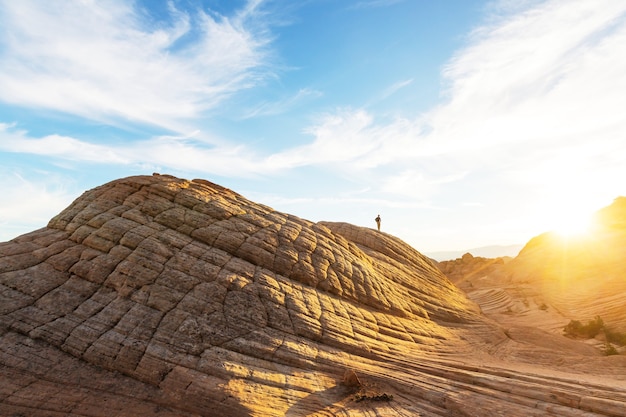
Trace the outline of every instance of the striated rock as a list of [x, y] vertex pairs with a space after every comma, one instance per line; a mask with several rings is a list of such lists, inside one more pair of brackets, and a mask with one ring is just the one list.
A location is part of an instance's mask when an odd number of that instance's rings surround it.
[[611, 251], [602, 251], [610, 246], [626, 248], [626, 240], [621, 244], [609, 241], [597, 234], [590, 240], [568, 240], [553, 233], [546, 233], [531, 240], [514, 260], [505, 268], [503, 282], [510, 288], [525, 288], [527, 294], [531, 294], [536, 306], [541, 305], [545, 312], [559, 313], [561, 321], [554, 328], [555, 332], [561, 333], [565, 324], [571, 320], [590, 320], [599, 315], [613, 328], [625, 331], [623, 318], [626, 313], [626, 287], [623, 277], [626, 270], [620, 261], [608, 259]]
[[508, 257], [488, 258], [476, 257], [469, 253], [465, 253], [462, 257], [452, 260], [437, 262], [436, 265], [451, 281], [461, 288], [467, 291], [473, 284], [473, 282], [481, 279], [487, 276], [493, 277], [497, 275], [503, 275], [504, 271], [504, 265], [512, 259]]
[[[588, 233], [567, 237], [554, 232], [545, 233], [530, 240], [517, 257], [511, 260], [504, 258], [490, 259], [475, 257], [468, 254], [456, 260], [441, 262], [437, 265], [447, 277], [465, 291], [469, 298], [479, 304], [483, 312], [503, 326], [511, 339], [532, 344], [534, 350], [522, 354], [536, 362], [539, 350], [556, 346], [561, 350], [588, 356], [599, 356], [607, 349], [606, 336], [602, 331], [595, 340], [588, 340], [585, 344], [563, 337], [563, 327], [572, 320], [586, 322], [600, 316], [610, 332], [626, 332], [626, 324], [623, 319], [626, 312], [626, 267], [623, 261], [626, 245], [626, 198], [620, 197], [611, 205], [597, 212], [594, 218], [594, 224]], [[618, 352], [625, 349], [618, 346]]]
[[599, 315], [610, 328], [626, 332], [626, 279], [626, 264], [624, 260], [626, 247], [626, 197], [619, 197], [609, 206], [598, 211], [595, 216], [595, 223], [588, 233], [577, 236], [567, 237], [551, 232], [533, 238], [510, 264], [507, 270], [508, 279], [513, 283], [526, 283], [535, 287], [543, 296], [548, 304], [558, 310], [568, 319], [587, 321]]
[[[170, 415], [189, 416], [418, 415], [544, 415], [583, 416], [590, 412], [618, 416], [626, 403], [626, 390], [618, 372], [601, 383], [582, 373], [555, 377], [540, 368], [524, 368], [502, 363], [487, 353], [502, 357], [500, 346], [517, 346], [520, 360], [526, 363], [520, 343], [508, 338], [498, 326], [480, 314], [479, 308], [445, 277], [430, 260], [393, 236], [343, 223], [313, 223], [248, 200], [234, 192], [204, 180], [190, 181], [163, 175], [122, 178], [89, 191], [49, 222], [48, 226], [0, 245], [0, 415], [46, 416]], [[378, 401], [356, 401], [345, 383], [345, 369], [351, 369], [360, 386], [374, 387], [364, 398]]]

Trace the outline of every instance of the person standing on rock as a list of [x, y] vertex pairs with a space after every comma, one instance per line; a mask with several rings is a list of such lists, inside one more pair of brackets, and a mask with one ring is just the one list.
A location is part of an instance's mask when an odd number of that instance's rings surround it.
[[377, 225], [378, 231], [380, 231], [381, 219], [380, 215], [379, 213], [375, 219]]

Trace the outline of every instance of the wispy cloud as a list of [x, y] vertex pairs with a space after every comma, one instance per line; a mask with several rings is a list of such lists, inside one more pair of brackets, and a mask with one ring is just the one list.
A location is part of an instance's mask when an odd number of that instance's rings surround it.
[[3, 179], [0, 183], [0, 192], [5, 202], [10, 200], [11, 204], [0, 204], [0, 243], [19, 236], [25, 230], [46, 226], [50, 218], [50, 213], [57, 213], [66, 207], [76, 196], [71, 193], [67, 184], [71, 183], [71, 178], [62, 178], [52, 172], [37, 172], [37, 178], [29, 178], [16, 171], [12, 171], [5, 168], [0, 168], [0, 175]]
[[214, 107], [231, 94], [256, 84], [262, 76], [260, 69], [266, 64], [268, 37], [254, 18], [260, 9], [259, 1], [249, 1], [244, 9], [231, 18], [198, 11], [191, 14], [177, 10], [171, 5], [168, 25], [148, 19], [128, 1], [84, 2], [77, 1], [51, 2], [1, 0], [0, 5], [0, 60], [2, 64], [0, 75], [0, 100], [22, 106], [51, 109], [95, 120], [111, 122], [118, 120], [151, 124], [179, 131], [185, 120], [198, 117], [203, 111]]
[[386, 88], [381, 92], [368, 101], [363, 107], [368, 108], [375, 104], [379, 103], [393, 96], [394, 94], [413, 83], [413, 79], [409, 79], [405, 80], [402, 80], [395, 83]]
[[[386, 122], [363, 110], [342, 110], [308, 129], [314, 137], [313, 143], [275, 155], [275, 160], [290, 160], [293, 165], [330, 162], [343, 165], [346, 169], [379, 168], [378, 173], [387, 177], [386, 187], [405, 194], [415, 192], [411, 184], [424, 184], [416, 188], [433, 191], [453, 187], [473, 173], [494, 180], [501, 177], [501, 186], [534, 188], [547, 195], [551, 189], [562, 187], [564, 178], [594, 194], [599, 188], [608, 193], [615, 174], [626, 166], [626, 149], [620, 141], [626, 131], [626, 94], [626, 55], [621, 53], [626, 42], [626, 4], [612, 1], [577, 0], [565, 3], [559, 1], [531, 2], [531, 7], [522, 12], [493, 19], [473, 33], [468, 42], [446, 65], [443, 76], [448, 86], [445, 103], [411, 120], [401, 119]], [[599, 184], [593, 185], [584, 178], [592, 178]]]
[[408, 80], [403, 80], [395, 83], [389, 87], [384, 91], [383, 92], [381, 96], [381, 99], [387, 98], [391, 96], [401, 89], [410, 85], [414, 81], [411, 79], [406, 79]]
[[90, 143], [71, 137], [58, 135], [54, 134], [39, 138], [33, 138], [28, 136], [28, 132], [16, 129], [14, 124], [6, 124], [0, 123], [0, 151], [48, 156], [48, 157], [59, 158], [72, 161], [91, 162], [114, 164], [128, 163], [128, 158], [110, 146]]
[[[195, 135], [161, 136], [130, 144], [93, 145], [81, 139], [55, 135], [36, 138], [5, 125], [0, 150], [44, 154], [68, 160], [98, 160], [121, 164], [148, 164], [169, 169], [233, 176], [269, 175], [306, 166], [330, 167], [385, 192], [419, 199], [462, 193], [465, 180], [473, 178], [475, 192], [481, 187], [499, 187], [507, 193], [525, 188], [540, 197], [552, 196], [556, 189], [574, 193], [576, 183], [582, 194], [615, 193], [614, 180], [625, 175], [626, 157], [623, 139], [626, 128], [626, 56], [621, 52], [626, 42], [626, 4], [609, 0], [525, 2], [526, 9], [494, 17], [473, 32], [466, 45], [451, 58], [442, 74], [447, 86], [445, 101], [429, 112], [409, 118], [385, 118], [365, 109], [343, 108], [321, 116], [303, 132], [313, 138], [309, 143], [267, 155], [249, 147], [224, 144], [209, 147]], [[255, 83], [255, 69], [263, 64], [264, 40], [247, 31], [245, 21], [259, 12], [258, 0], [230, 19], [202, 14], [200, 18], [177, 11], [175, 24], [164, 28], [149, 28], [125, 2], [111, 3], [113, 7], [85, 10], [80, 6], [19, 9], [27, 2], [6, 2], [1, 18], [5, 37], [3, 70], [0, 74], [0, 98], [20, 104], [56, 108], [96, 118], [120, 117], [171, 126], [218, 103], [225, 95]], [[320, 93], [305, 89], [290, 98], [266, 104], [251, 111], [251, 115], [276, 114]], [[96, 52], [86, 51], [71, 41], [77, 32], [84, 32]], [[390, 95], [411, 83], [410, 78], [392, 85], [384, 94]], [[202, 34], [181, 46], [177, 44], [198, 30]], [[485, 205], [477, 195], [462, 197]], [[22, 11], [29, 17], [22, 20], [13, 17]], [[92, 16], [96, 9], [103, 19]]]
[[[263, 164], [258, 162], [259, 158], [255, 157], [251, 150], [241, 145], [217, 145], [211, 146], [197, 140], [192, 136], [160, 136], [139, 141], [104, 144], [97, 144], [76, 138], [57, 135], [52, 135], [41, 137], [33, 137], [25, 131], [15, 129], [12, 125], [0, 124], [0, 151], [30, 154], [50, 157], [53, 160], [80, 163], [103, 164], [126, 166], [140, 166], [173, 170], [180, 172], [193, 172], [248, 177], [265, 172]], [[237, 170], [232, 169], [236, 166]]]
[[293, 95], [276, 101], [265, 101], [253, 108], [243, 115], [244, 120], [245, 119], [262, 116], [271, 116], [285, 113], [305, 102], [309, 100], [321, 97], [324, 94], [320, 91], [309, 88], [302, 88]]
[[371, 116], [364, 111], [343, 110], [341, 113], [324, 115], [320, 119], [320, 123], [307, 129], [306, 132], [314, 137], [314, 141], [309, 144], [291, 149], [272, 155], [269, 159], [269, 164], [279, 166], [295, 168], [301, 166], [326, 164], [345, 161], [351, 161], [362, 158], [373, 151], [377, 146], [378, 139], [372, 134], [367, 134], [371, 121]]

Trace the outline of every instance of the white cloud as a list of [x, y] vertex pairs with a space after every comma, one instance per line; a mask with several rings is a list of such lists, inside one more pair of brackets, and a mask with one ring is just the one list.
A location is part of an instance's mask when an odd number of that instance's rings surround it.
[[56, 135], [50, 135], [40, 138], [32, 138], [28, 136], [28, 132], [14, 129], [14, 125], [4, 124], [0, 123], [0, 150], [8, 152], [50, 156], [72, 161], [93, 162], [115, 164], [127, 163], [130, 161], [120, 152], [109, 146], [88, 143], [71, 137]]
[[460, 181], [465, 177], [465, 173], [453, 173], [446, 176], [439, 173], [436, 175], [425, 173], [424, 169], [414, 168], [408, 168], [403, 171], [386, 175], [379, 183], [379, 189], [384, 192], [407, 196], [418, 201], [429, 201], [444, 184]]
[[[402, 193], [412, 193], [408, 184], [422, 184], [419, 189], [435, 191], [440, 186], [450, 187], [473, 172], [489, 173], [509, 182], [506, 186], [554, 188], [562, 179], [549, 171], [557, 168], [574, 183], [588, 176], [614, 189], [615, 171], [626, 165], [626, 147], [622, 143], [626, 130], [626, 55], [622, 53], [626, 42], [626, 2], [578, 0], [565, 3], [560, 1], [530, 2], [530, 8], [514, 15], [503, 16], [476, 30], [465, 47], [459, 51], [446, 66], [443, 74], [448, 84], [447, 101], [431, 111], [412, 120], [402, 119], [382, 122], [363, 110], [342, 111], [327, 116], [307, 131], [316, 137], [312, 143], [275, 155], [272, 160], [291, 166], [330, 162], [342, 165], [346, 170], [378, 167], [380, 174], [388, 175], [387, 188]], [[545, 167], [538, 176], [533, 174], [539, 167]], [[567, 163], [558, 155], [567, 152]]]
[[[481, 165], [511, 181], [509, 185], [522, 185], [550, 189], [568, 184], [579, 184], [579, 191], [592, 192], [594, 186], [583, 179], [593, 178], [601, 183], [594, 187], [616, 188], [614, 173], [626, 161], [626, 148], [620, 140], [626, 131], [626, 116], [622, 110], [626, 105], [626, 56], [621, 52], [626, 41], [626, 4], [610, 1], [578, 1], [569, 2], [547, 1], [521, 14], [505, 18], [477, 31], [472, 44], [458, 53], [444, 72], [450, 81], [449, 102], [433, 112], [430, 119], [433, 129], [429, 139], [440, 149], [452, 153], [461, 150], [470, 158], [482, 154]], [[507, 175], [509, 171], [516, 173], [517, 179]], [[463, 158], [460, 163], [471, 163], [471, 159]]]
[[[611, 152], [616, 162], [623, 160], [623, 149], [617, 142], [626, 128], [626, 119], [621, 109], [626, 108], [626, 57], [620, 52], [626, 41], [625, 3], [578, 0], [566, 3], [554, 1], [532, 3], [528, 10], [496, 19], [474, 31], [469, 44], [453, 57], [443, 72], [448, 84], [447, 101], [428, 113], [411, 120], [403, 118], [383, 121], [363, 109], [344, 109], [321, 117], [318, 122], [304, 131], [313, 136], [313, 142], [263, 158], [243, 146], [201, 147], [192, 137], [151, 139], [133, 145], [109, 146], [90, 144], [71, 138], [54, 135], [36, 139], [13, 135], [4, 150], [47, 154], [70, 159], [100, 160], [116, 163], [151, 161], [156, 165], [225, 173], [235, 164], [241, 173], [273, 172], [310, 165], [336, 165], [346, 170], [361, 171], [391, 166], [390, 189], [402, 189], [392, 184], [409, 181], [411, 171], [418, 183], [448, 184], [475, 169], [499, 171], [500, 175], [523, 176], [542, 164], [549, 166], [552, 156], [564, 147], [580, 149], [581, 155], [588, 155], [590, 142], [599, 162], [603, 153]], [[254, 68], [262, 63], [262, 43], [245, 30], [244, 24], [259, 8], [260, 1], [252, 2], [231, 20], [200, 13], [201, 24], [183, 12], [174, 11], [175, 23], [167, 28], [147, 28], [127, 3], [63, 3], [64, 7], [36, 6], [27, 2], [7, 2], [3, 19], [13, 31], [4, 53], [9, 70], [0, 75], [3, 97], [36, 105], [64, 108], [76, 112], [122, 114], [126, 117], [172, 125], [178, 119], [197, 115], [205, 107], [213, 105], [226, 93], [246, 85]], [[273, 114], [319, 92], [304, 89], [292, 98], [254, 110], [255, 114]], [[181, 50], [174, 47], [181, 38], [188, 36], [194, 23], [204, 34]], [[384, 94], [391, 94], [411, 82], [410, 78], [392, 85]], [[23, 15], [24, 19], [8, 19], [11, 13]], [[40, 63], [33, 70], [26, 67], [34, 62]], [[23, 88], [23, 95], [9, 94]], [[81, 32], [81, 42], [72, 40]]]
[[187, 136], [161, 136], [139, 141], [115, 144], [97, 144], [66, 136], [52, 135], [39, 138], [30, 136], [27, 132], [15, 129], [13, 125], [0, 124], [0, 151], [47, 156], [59, 161], [70, 161], [82, 163], [142, 166], [154, 169], [167, 169], [182, 172], [194, 172], [236, 177], [248, 177], [264, 173], [266, 168], [253, 154], [252, 151], [240, 145], [209, 146], [195, 139], [193, 135]]
[[[384, 119], [367, 110], [344, 108], [323, 116], [303, 132], [312, 136], [312, 142], [265, 156], [246, 146], [223, 145], [207, 147], [198, 136], [158, 137], [131, 144], [101, 145], [61, 136], [34, 138], [9, 126], [0, 129], [0, 150], [45, 154], [68, 160], [95, 160], [119, 164], [147, 164], [159, 169], [226, 175], [230, 177], [278, 174], [290, 169], [316, 165], [340, 171], [359, 185], [373, 186], [362, 198], [370, 201], [375, 193], [387, 192], [405, 198], [402, 204], [426, 204], [437, 198], [436, 205], [457, 201], [472, 201], [487, 214], [495, 206], [494, 200], [542, 199], [565, 207], [577, 199], [579, 204], [606, 201], [626, 191], [618, 179], [625, 178], [626, 150], [623, 139], [626, 131], [626, 55], [621, 52], [626, 44], [626, 4], [607, 0], [525, 2], [527, 9], [495, 18], [476, 30], [467, 43], [449, 62], [443, 73], [448, 86], [446, 101], [428, 113], [409, 118]], [[122, 39], [145, 38], [146, 51], [140, 51], [136, 62], [131, 56], [137, 43], [116, 43], [115, 37], [106, 36], [102, 45], [122, 49], [109, 54], [123, 71], [132, 73], [133, 63], [146, 62], [163, 71], [171, 70], [189, 77], [168, 79], [156, 70], [153, 80], [119, 76], [104, 87], [98, 87], [106, 77], [96, 69], [83, 83], [98, 97], [129, 107], [129, 111], [118, 111], [103, 105], [109, 112], [165, 125], [193, 116], [222, 99], [222, 95], [255, 81], [252, 71], [262, 63], [262, 46], [243, 28], [244, 16], [256, 13], [257, 1], [231, 20], [203, 15], [204, 36], [181, 50], [173, 46], [188, 34], [195, 18], [181, 13], [174, 27], [148, 30], [133, 20], [134, 12], [122, 4], [101, 13], [127, 20], [119, 29]], [[34, 80], [49, 89], [71, 65], [59, 60], [58, 52], [47, 58], [44, 49], [31, 46], [22, 54], [9, 55], [9, 64], [25, 65], [28, 56], [41, 54], [43, 64], [50, 66], [49, 77]], [[274, 114], [317, 92], [305, 89], [292, 98], [256, 110], [256, 114]], [[124, 93], [123, 88], [136, 81], [139, 89], [163, 86], [164, 94], [153, 99], [138, 91]], [[64, 106], [85, 106], [84, 112], [99, 112], [71, 88]], [[94, 55], [95, 67], [106, 66], [109, 55]], [[538, 217], [542, 213], [525, 203], [511, 217], [525, 210]], [[385, 93], [391, 94], [410, 83], [409, 79], [392, 85]], [[44, 100], [25, 87], [25, 100]], [[71, 64], [77, 58], [72, 48], [66, 53]], [[9, 75], [26, 84], [9, 65]], [[70, 35], [53, 35], [55, 42], [64, 41]], [[82, 81], [71, 78], [66, 81], [75, 88]], [[32, 34], [25, 29], [19, 29], [17, 35]], [[209, 40], [216, 42], [216, 49], [207, 47]], [[46, 22], [40, 16], [30, 23]], [[216, 70], [208, 75], [202, 72], [207, 68]], [[128, 67], [120, 57], [132, 60]], [[94, 40], [98, 31], [87, 32]], [[106, 18], [99, 28], [108, 28]], [[579, 196], [587, 196], [588, 202], [581, 202]]]
[[46, 226], [50, 218], [67, 207], [76, 196], [69, 189], [68, 185], [72, 182], [70, 178], [63, 178], [50, 172], [36, 172], [38, 178], [26, 178], [18, 172], [1, 168], [0, 175], [3, 179], [0, 183], [0, 194], [5, 202], [10, 200], [11, 204], [0, 204], [0, 242], [7, 241], [27, 232]]
[[151, 22], [128, 2], [120, 0], [43, 2], [32, 0], [17, 1], [1, 0], [0, 5], [0, 60], [3, 68], [0, 74], [0, 100], [23, 106], [52, 109], [100, 121], [130, 120], [180, 130], [184, 120], [197, 117], [205, 110], [214, 107], [230, 94], [253, 85], [258, 81], [260, 67], [265, 64], [267, 40], [261, 30], [252, 34], [254, 14], [258, 9], [259, 1], [249, 2], [246, 8], [232, 18], [212, 16], [200, 11], [193, 15], [176, 10], [170, 5], [171, 21], [168, 26]]
[[375, 120], [375, 115], [363, 109], [342, 108], [335, 112], [321, 115], [316, 123], [304, 129], [303, 133], [313, 136], [313, 142], [285, 150], [272, 155], [266, 160], [267, 167], [293, 168], [316, 165], [333, 166], [339, 170], [356, 172], [360, 173], [386, 164], [399, 162], [406, 159], [402, 152], [409, 143], [413, 143], [422, 136], [421, 125], [399, 117], [388, 124]]
[[[472, 129], [469, 133], [479, 130], [473, 138], [476, 143], [492, 143], [493, 135], [485, 135], [489, 128], [499, 131], [508, 128], [512, 134], [496, 140], [503, 141], [554, 138], [555, 133], [571, 133], [577, 131], [581, 124], [590, 124], [594, 129], [608, 117], [622, 119], [612, 106], [624, 101], [619, 92], [626, 81], [623, 70], [626, 65], [626, 58], [619, 52], [626, 33], [625, 17], [626, 5], [618, 2], [578, 0], [566, 3], [549, 1], [518, 15], [505, 18], [492, 25], [476, 29], [472, 44], [458, 53], [443, 72], [450, 84], [449, 94], [450, 102], [434, 116], [433, 124], [444, 124], [461, 116], [461, 123], [452, 123], [466, 129], [470, 120], [477, 120], [482, 125], [469, 125]], [[572, 114], [585, 115], [572, 125]], [[596, 100], [599, 108], [591, 105]], [[484, 121], [488, 121], [491, 125], [483, 126]]]
[[[468, 44], [454, 55], [442, 72], [448, 87], [445, 101], [429, 112], [412, 118], [386, 119], [362, 109], [342, 109], [324, 116], [305, 131], [314, 137], [310, 143], [280, 152], [268, 158], [268, 165], [291, 168], [319, 165], [339, 171], [357, 187], [367, 184], [372, 188], [362, 198], [374, 201], [379, 195], [428, 209], [430, 224], [411, 232], [398, 219], [398, 233], [414, 243], [428, 242], [433, 247], [449, 247], [453, 241], [461, 247], [489, 239], [485, 244], [522, 242], [553, 227], [564, 212], [588, 213], [609, 203], [618, 195], [626, 195], [626, 143], [624, 139], [626, 132], [626, 53], [626, 2], [577, 0], [572, 2], [550, 1], [524, 3], [526, 9], [492, 19], [469, 38]], [[447, 215], [434, 214], [444, 210]]]

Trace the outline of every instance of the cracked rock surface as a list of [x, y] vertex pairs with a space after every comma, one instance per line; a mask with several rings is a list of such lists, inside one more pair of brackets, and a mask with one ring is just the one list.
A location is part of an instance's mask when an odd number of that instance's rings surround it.
[[[626, 391], [619, 377], [606, 383], [578, 375], [572, 377], [500, 363], [502, 345], [518, 346], [424, 256], [392, 235], [343, 223], [313, 223], [248, 200], [234, 192], [204, 180], [191, 181], [157, 174], [120, 179], [86, 192], [45, 227], [0, 245], [0, 415], [59, 416], [124, 416], [147, 415], [180, 416], [273, 416], [336, 415], [365, 416], [518, 415], [626, 415]], [[352, 389], [340, 381], [348, 369], [369, 387], [377, 387], [371, 398], [394, 398], [389, 401], [354, 401]]]

